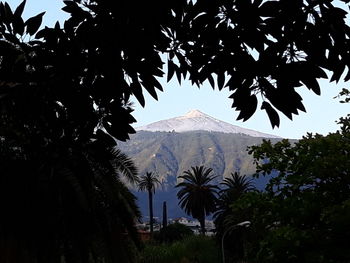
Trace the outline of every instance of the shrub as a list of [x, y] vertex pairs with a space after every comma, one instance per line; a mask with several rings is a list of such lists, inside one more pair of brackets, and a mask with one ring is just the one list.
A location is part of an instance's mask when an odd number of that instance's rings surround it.
[[171, 244], [160, 244], [156, 245], [151, 243], [147, 244], [141, 254], [139, 259], [139, 263], [207, 263], [213, 263], [220, 262], [221, 259], [219, 249], [216, 244], [215, 240], [209, 237], [201, 236], [189, 236], [180, 241], [175, 242]]
[[169, 225], [164, 228], [161, 229], [159, 233], [154, 236], [155, 240], [162, 243], [170, 243], [184, 239], [186, 237], [193, 235], [193, 232], [189, 227], [179, 223], [175, 223]]

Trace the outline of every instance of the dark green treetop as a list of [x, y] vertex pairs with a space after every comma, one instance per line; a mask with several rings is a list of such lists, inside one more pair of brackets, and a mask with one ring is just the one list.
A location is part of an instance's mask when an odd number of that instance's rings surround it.
[[[192, 1], [123, 1], [75, 0], [66, 2], [63, 10], [72, 15], [64, 24], [38, 31], [43, 13], [25, 21], [21, 18], [24, 3], [13, 12], [6, 3], [1, 3], [0, 34], [2, 59], [0, 65], [3, 113], [2, 117], [6, 127], [20, 129], [22, 134], [29, 133], [31, 137], [39, 133], [47, 142], [63, 135], [73, 139], [85, 140], [93, 135], [95, 130], [102, 127], [110, 134], [124, 141], [133, 130], [130, 124], [135, 121], [131, 114], [131, 110], [126, 103], [131, 95], [135, 96], [141, 104], [145, 104], [143, 93], [147, 91], [155, 98], [162, 87], [156, 78], [164, 75], [161, 53], [167, 56], [167, 79], [177, 76], [179, 83], [185, 77], [199, 86], [206, 80], [219, 89], [227, 88], [232, 91], [233, 107], [240, 111], [238, 119], [247, 120], [255, 111], [258, 106], [258, 94], [262, 96], [261, 108], [267, 111], [273, 127], [279, 125], [278, 111], [292, 119], [292, 115], [305, 110], [301, 97], [295, 89], [303, 85], [320, 95], [320, 88], [316, 79], [327, 77], [325, 70], [331, 72], [331, 81], [340, 81], [343, 72], [349, 67], [349, 28], [345, 21], [347, 11], [335, 6], [336, 1], [287, 1], [246, 1], [242, 0]], [[16, 125], [12, 118], [21, 123], [21, 127], [11, 127]], [[345, 73], [344, 80], [348, 80], [350, 75]]]
[[349, 118], [341, 118], [341, 130], [326, 136], [307, 134], [304, 138], [292, 145], [287, 139], [273, 144], [266, 140], [262, 145], [252, 147], [251, 151], [257, 161], [259, 176], [273, 174], [265, 192], [253, 192], [245, 194], [236, 202], [231, 205], [231, 216], [225, 224], [232, 225], [248, 219], [252, 224], [247, 230], [245, 252], [251, 262], [313, 262], [345, 262], [350, 259], [349, 244], [346, 240], [350, 237], [350, 212], [350, 161], [349, 157], [350, 145], [350, 140]]

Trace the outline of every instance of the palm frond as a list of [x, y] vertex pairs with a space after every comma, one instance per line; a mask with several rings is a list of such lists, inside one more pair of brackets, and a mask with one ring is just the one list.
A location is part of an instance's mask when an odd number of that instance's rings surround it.
[[231, 172], [230, 177], [224, 179], [222, 183], [220, 183], [226, 187], [226, 188], [222, 190], [222, 192], [233, 191], [233, 190], [238, 192], [243, 193], [250, 191], [252, 191], [256, 189], [254, 185], [253, 184], [252, 179], [247, 177], [246, 175], [239, 175], [239, 173], [235, 172], [234, 174], [232, 173]]
[[141, 176], [138, 182], [138, 187], [139, 191], [147, 191], [152, 192], [154, 193], [156, 188], [160, 186], [162, 184], [158, 177], [159, 177], [158, 174], [151, 172], [146, 172], [146, 174]]
[[190, 170], [184, 171], [183, 175], [178, 177], [183, 180], [175, 186], [180, 189], [177, 194], [179, 200], [179, 204], [182, 209], [184, 209], [187, 214], [191, 215], [196, 218], [200, 218], [213, 212], [216, 208], [217, 192], [219, 189], [217, 185], [211, 184], [209, 183], [217, 177], [211, 174], [212, 168], [206, 168], [203, 166], [190, 167], [192, 168]]
[[137, 184], [139, 180], [138, 175], [138, 170], [131, 158], [129, 158], [126, 154], [122, 153], [120, 149], [114, 147], [111, 151], [113, 158], [111, 161], [112, 165], [117, 173], [119, 173], [127, 178], [128, 181], [133, 184]]

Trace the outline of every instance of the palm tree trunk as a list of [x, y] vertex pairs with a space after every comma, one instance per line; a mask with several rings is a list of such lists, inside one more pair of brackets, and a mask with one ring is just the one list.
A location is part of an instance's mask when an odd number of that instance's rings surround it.
[[204, 235], [205, 235], [206, 230], [205, 227], [205, 216], [201, 216], [203, 217], [199, 218], [199, 221], [201, 229], [201, 234]]
[[150, 224], [150, 232], [152, 236], [153, 233], [153, 196], [152, 191], [149, 191], [149, 208]]
[[163, 228], [167, 227], [167, 204], [165, 200], [163, 203], [163, 217], [162, 224], [163, 226], [162, 225]]

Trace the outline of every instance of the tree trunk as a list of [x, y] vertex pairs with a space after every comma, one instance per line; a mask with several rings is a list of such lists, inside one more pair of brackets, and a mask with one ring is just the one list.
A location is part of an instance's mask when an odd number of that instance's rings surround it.
[[206, 230], [205, 227], [205, 216], [201, 216], [203, 217], [199, 218], [199, 221], [201, 229], [201, 234], [204, 235], [205, 235]]
[[153, 196], [152, 191], [149, 191], [149, 208], [150, 224], [150, 232], [152, 236], [153, 233]]
[[162, 222], [163, 228], [167, 226], [167, 208], [166, 201], [164, 201], [163, 204], [163, 218]]

